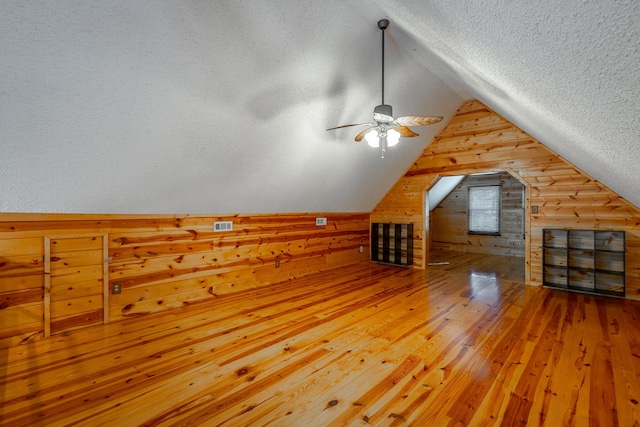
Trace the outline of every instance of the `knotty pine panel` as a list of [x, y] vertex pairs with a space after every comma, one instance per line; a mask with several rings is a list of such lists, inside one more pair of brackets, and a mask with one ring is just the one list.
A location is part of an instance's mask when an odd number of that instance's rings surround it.
[[80, 329], [90, 326], [103, 324], [104, 320], [104, 312], [102, 307], [98, 308], [99, 309], [88, 311], [83, 311], [79, 314], [70, 315], [65, 317], [52, 319], [51, 324], [51, 333], [53, 334]]
[[[399, 222], [410, 218], [415, 227], [414, 240], [414, 267], [425, 268], [428, 261], [429, 230], [424, 230], [424, 193], [442, 176], [506, 171], [517, 177], [526, 187], [527, 195], [525, 220], [528, 245], [524, 249], [528, 284], [542, 285], [542, 248], [541, 233], [544, 228], [601, 229], [621, 230], [626, 232], [626, 298], [640, 300], [640, 210], [599, 182], [581, 171], [536, 140], [475, 99], [464, 103], [450, 122], [433, 140], [414, 164], [379, 203], [372, 213], [371, 220], [375, 222], [388, 221]], [[537, 206], [538, 214], [531, 214], [531, 206]]]
[[[0, 214], [0, 344], [10, 344], [39, 337], [43, 332], [44, 236], [80, 236], [95, 233], [107, 233], [109, 249], [109, 289], [115, 281], [121, 284], [122, 294], [109, 295], [109, 320], [114, 321], [129, 316], [161, 311], [205, 301], [213, 301], [222, 295], [263, 287], [272, 283], [352, 264], [369, 258], [369, 213], [306, 213], [302, 214], [268, 214], [216, 216], [126, 215]], [[101, 321], [92, 304], [95, 297], [90, 291], [93, 275], [100, 273], [92, 267], [82, 267], [90, 260], [101, 259], [100, 251], [96, 250], [95, 240], [58, 239], [56, 245], [73, 245], [63, 248], [65, 257], [54, 258], [52, 264], [62, 267], [66, 264], [75, 279], [71, 290], [63, 290], [75, 301], [66, 312], [64, 305], [56, 304], [51, 308], [63, 319], [53, 329], [61, 329], [88, 321]], [[233, 221], [234, 231], [218, 233], [213, 232], [213, 221]], [[328, 217], [327, 227], [315, 226], [315, 217]], [[59, 291], [53, 278], [53, 296]], [[281, 267], [274, 267], [277, 260]]]
[[[430, 248], [450, 251], [477, 252], [524, 257], [524, 218], [523, 193], [524, 188], [520, 182], [504, 171], [503, 173], [466, 177], [430, 214]], [[467, 227], [467, 198], [469, 186], [500, 185], [502, 189], [501, 194], [501, 236], [468, 235]]]
[[21, 336], [34, 334], [44, 329], [43, 317], [44, 309], [44, 249], [43, 238], [11, 236], [0, 240], [0, 345], [4, 340], [16, 335]]

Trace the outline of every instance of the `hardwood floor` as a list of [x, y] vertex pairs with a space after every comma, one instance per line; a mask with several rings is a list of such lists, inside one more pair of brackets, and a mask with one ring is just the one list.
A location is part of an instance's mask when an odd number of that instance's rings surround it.
[[640, 303], [523, 286], [523, 259], [472, 254], [443, 253], [432, 256], [432, 261], [450, 263], [431, 266], [428, 272], [366, 263], [219, 298], [211, 305], [193, 305], [161, 314], [142, 316], [0, 350], [1, 424], [9, 426], [58, 425], [209, 425], [332, 426], [353, 425], [478, 426], [509, 425], [640, 426]]

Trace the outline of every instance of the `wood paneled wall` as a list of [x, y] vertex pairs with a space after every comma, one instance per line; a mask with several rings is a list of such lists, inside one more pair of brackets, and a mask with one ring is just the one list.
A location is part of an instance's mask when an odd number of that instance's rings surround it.
[[[400, 179], [372, 212], [372, 222], [412, 222], [414, 226], [414, 266], [424, 268], [428, 259], [428, 230], [425, 230], [424, 195], [441, 176], [507, 171], [525, 185], [527, 194], [525, 228], [528, 243], [524, 250], [527, 264], [527, 283], [534, 285], [542, 284], [542, 228], [605, 229], [626, 231], [626, 293], [628, 298], [640, 300], [640, 210], [596, 180], [587, 175], [536, 140], [478, 101], [472, 100], [464, 103], [450, 122], [434, 139], [404, 176]], [[531, 206], [537, 207], [537, 214], [532, 213]]]
[[[524, 187], [519, 181], [507, 173], [503, 172], [497, 174], [469, 175], [434, 209], [430, 213], [430, 230], [431, 248], [435, 249], [468, 252], [475, 252], [524, 257]], [[472, 235], [468, 234], [467, 220], [468, 190], [470, 186], [489, 186], [492, 185], [501, 185], [501, 221], [500, 236]]]
[[[86, 315], [97, 303], [95, 295], [80, 292], [71, 285], [66, 289], [59, 284], [55, 290], [57, 301], [69, 301], [69, 313], [65, 313], [64, 306], [46, 307], [45, 288], [45, 240], [50, 237], [107, 235], [109, 291], [117, 281], [121, 288], [121, 294], [109, 294], [106, 317], [113, 321], [125, 317], [160, 311], [202, 301], [214, 300], [220, 295], [268, 285], [273, 282], [330, 269], [368, 259], [369, 253], [369, 213], [319, 214], [238, 215], [218, 217], [165, 215], [161, 216], [0, 214], [0, 346], [34, 338], [43, 335], [45, 311], [66, 320], [65, 327], [71, 329], [95, 320]], [[97, 268], [79, 268], [84, 257], [81, 250], [68, 252], [70, 266], [78, 275]], [[213, 232], [213, 221], [234, 221], [233, 232]], [[315, 217], [328, 217], [328, 226], [315, 226]], [[55, 263], [68, 262], [56, 255]], [[72, 311], [79, 314], [74, 317], [65, 316]]]

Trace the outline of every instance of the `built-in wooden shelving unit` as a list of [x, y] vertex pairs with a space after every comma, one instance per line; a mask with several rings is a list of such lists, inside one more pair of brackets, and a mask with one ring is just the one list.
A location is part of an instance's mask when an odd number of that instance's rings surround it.
[[413, 262], [413, 224], [372, 223], [371, 230], [371, 260], [378, 262], [402, 266], [412, 266]]
[[587, 230], [543, 229], [543, 285], [551, 287], [600, 294], [619, 296], [625, 296], [625, 233], [621, 231]]

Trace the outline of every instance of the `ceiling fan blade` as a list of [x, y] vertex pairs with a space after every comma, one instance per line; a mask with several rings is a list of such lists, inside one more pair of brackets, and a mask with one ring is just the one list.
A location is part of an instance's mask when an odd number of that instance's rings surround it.
[[372, 129], [373, 129], [377, 126], [372, 126], [364, 130], [357, 135], [356, 134], [355, 140], [356, 142], [360, 142], [363, 138], [366, 133]]
[[396, 119], [395, 122], [402, 126], [419, 126], [432, 124], [440, 122], [444, 118], [441, 116], [404, 116]]
[[377, 124], [375, 123], [364, 123], [360, 124], [349, 124], [326, 129], [327, 131], [332, 130], [349, 127], [358, 126], [374, 126]]
[[373, 116], [375, 121], [378, 122], [389, 123], [393, 121], [394, 120], [392, 116], [380, 113], [378, 113], [374, 112]]
[[393, 129], [399, 132], [402, 137], [415, 137], [420, 135], [416, 133], [412, 131], [412, 130], [405, 126], [392, 126], [392, 130]]

